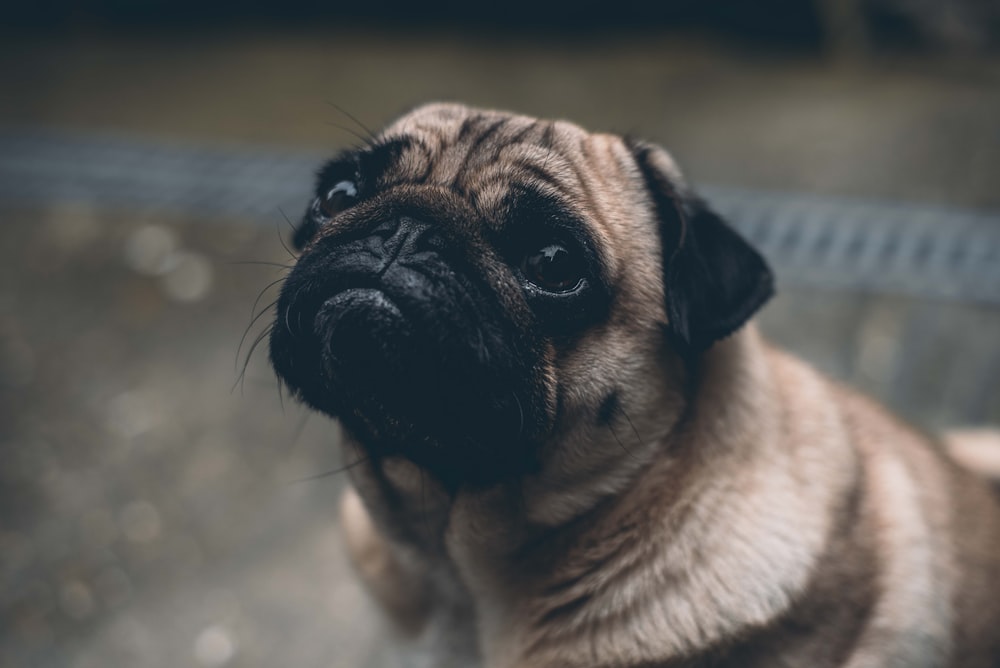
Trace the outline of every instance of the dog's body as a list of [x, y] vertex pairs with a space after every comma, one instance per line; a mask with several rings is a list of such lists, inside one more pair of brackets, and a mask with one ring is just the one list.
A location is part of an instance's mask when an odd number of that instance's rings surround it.
[[747, 320], [770, 296], [770, 274], [760, 256], [688, 193], [675, 166], [661, 149], [572, 126], [451, 105], [432, 105], [400, 118], [368, 151], [335, 161], [322, 175], [317, 203], [298, 236], [306, 251], [283, 291], [271, 354], [279, 374], [308, 404], [342, 419], [355, 466], [342, 514], [349, 546], [361, 573], [402, 632], [414, 639], [426, 665], [507, 668], [702, 666], [997, 667], [1000, 663], [1000, 504], [983, 481], [954, 464], [939, 447], [869, 402], [766, 344]]

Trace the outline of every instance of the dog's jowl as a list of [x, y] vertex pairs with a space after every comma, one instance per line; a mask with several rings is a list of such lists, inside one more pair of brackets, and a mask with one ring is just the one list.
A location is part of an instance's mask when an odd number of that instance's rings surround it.
[[689, 189], [668, 153], [653, 145], [586, 131], [570, 123], [439, 104], [420, 107], [392, 124], [368, 145], [335, 158], [319, 174], [316, 195], [295, 235], [301, 254], [282, 289], [269, 349], [275, 370], [304, 403], [341, 421], [353, 469], [341, 516], [356, 567], [402, 637], [411, 665], [499, 668], [652, 667], [1000, 667], [1000, 504], [984, 478], [954, 462], [941, 446], [761, 339], [751, 319], [772, 295], [772, 274], [763, 258]]

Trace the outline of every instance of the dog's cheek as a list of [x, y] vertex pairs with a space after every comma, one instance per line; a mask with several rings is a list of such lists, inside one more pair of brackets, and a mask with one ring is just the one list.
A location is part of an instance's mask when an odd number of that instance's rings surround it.
[[530, 415], [524, 416], [531, 421], [530, 430], [532, 438], [542, 437], [551, 430], [556, 414], [557, 379], [556, 370], [557, 357], [555, 347], [550, 339], [540, 335], [537, 317], [526, 301], [522, 286], [509, 267], [491, 252], [482, 250], [475, 270], [486, 282], [481, 288], [490, 293], [497, 306], [497, 322], [500, 341], [499, 346], [509, 359], [506, 364], [524, 386], [529, 401]]

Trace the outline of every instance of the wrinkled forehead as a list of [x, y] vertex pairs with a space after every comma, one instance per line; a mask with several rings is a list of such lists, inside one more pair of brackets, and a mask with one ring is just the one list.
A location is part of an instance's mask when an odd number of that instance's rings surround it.
[[557, 143], [578, 143], [587, 139], [588, 133], [580, 127], [568, 122], [542, 120], [527, 116], [498, 111], [474, 109], [460, 105], [444, 104], [431, 104], [420, 107], [400, 118], [383, 132], [388, 136], [405, 136], [420, 142], [438, 158], [448, 154], [477, 154], [520, 145], [542, 148], [558, 148]]
[[396, 121], [381, 134], [386, 141], [401, 140], [401, 150], [392, 173], [393, 180], [446, 187], [469, 198], [477, 207], [486, 210], [497, 207], [514, 191], [526, 189], [558, 197], [574, 207], [583, 207], [592, 212], [601, 211], [617, 198], [622, 186], [635, 171], [634, 164], [622, 140], [614, 135], [589, 133], [577, 125], [563, 121], [552, 121], [501, 112], [471, 109], [460, 105], [435, 104], [421, 107]]

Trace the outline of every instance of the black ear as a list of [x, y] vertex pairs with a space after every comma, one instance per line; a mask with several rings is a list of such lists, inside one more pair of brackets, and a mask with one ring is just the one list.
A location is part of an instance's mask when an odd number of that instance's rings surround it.
[[683, 191], [673, 162], [663, 150], [653, 145], [631, 142], [631, 148], [651, 196], [659, 222], [663, 256], [665, 297], [669, 333], [683, 353], [696, 354], [703, 352], [715, 342], [735, 332], [774, 294], [773, 275], [764, 258], [719, 216], [709, 209], [705, 203]]

